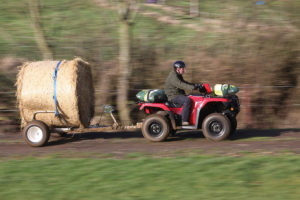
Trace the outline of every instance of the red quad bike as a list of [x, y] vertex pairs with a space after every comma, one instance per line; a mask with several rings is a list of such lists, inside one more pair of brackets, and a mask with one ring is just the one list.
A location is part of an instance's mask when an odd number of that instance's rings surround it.
[[208, 139], [214, 141], [220, 141], [225, 139], [236, 131], [237, 123], [236, 117], [240, 109], [239, 100], [236, 95], [229, 95], [221, 97], [206, 93], [202, 95], [189, 95], [189, 97], [192, 101], [192, 106], [191, 106], [189, 126], [181, 126], [181, 119], [182, 105], [181, 107], [169, 101], [156, 103], [139, 102], [140, 110], [144, 111], [147, 115], [142, 124], [142, 133], [144, 137], [151, 141], [156, 142], [164, 141], [169, 135], [174, 135], [176, 131], [181, 129], [192, 130], [198, 130], [202, 129], [204, 136]]

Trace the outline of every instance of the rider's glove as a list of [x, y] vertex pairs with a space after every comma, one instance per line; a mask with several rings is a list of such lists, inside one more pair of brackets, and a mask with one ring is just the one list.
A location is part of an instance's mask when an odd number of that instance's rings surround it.
[[201, 84], [194, 84], [194, 90], [198, 90], [199, 89]]
[[194, 90], [198, 90], [202, 93], [208, 92], [206, 90], [206, 89], [202, 83], [200, 84], [194, 84]]

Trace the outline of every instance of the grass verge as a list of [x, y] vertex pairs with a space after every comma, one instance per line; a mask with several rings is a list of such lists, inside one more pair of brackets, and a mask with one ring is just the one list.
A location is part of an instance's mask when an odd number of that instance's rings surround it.
[[29, 158], [17, 160], [10, 160], [0, 161], [0, 199], [84, 199], [208, 199], [298, 199], [300, 193], [298, 189], [300, 185], [300, 160], [298, 156], [254, 156], [232, 157], [195, 156], [172, 158], [161, 158], [157, 159], [135, 155], [122, 160], [110, 159], [59, 158], [55, 157], [45, 158]]

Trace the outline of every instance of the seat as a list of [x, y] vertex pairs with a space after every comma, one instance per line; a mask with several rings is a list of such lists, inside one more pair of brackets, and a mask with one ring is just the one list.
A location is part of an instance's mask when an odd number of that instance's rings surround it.
[[169, 101], [168, 101], [164, 103], [166, 104], [165, 105], [169, 107], [170, 108], [181, 108], [182, 106], [182, 104], [177, 104], [173, 102]]

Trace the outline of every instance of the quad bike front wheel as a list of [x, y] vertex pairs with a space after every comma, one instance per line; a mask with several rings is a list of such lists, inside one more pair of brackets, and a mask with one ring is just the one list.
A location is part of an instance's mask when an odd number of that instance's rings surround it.
[[151, 114], [153, 115], [149, 115], [144, 121], [142, 127], [142, 133], [145, 138], [153, 142], [160, 142], [165, 140], [168, 136], [170, 132], [170, 126], [167, 119], [163, 116], [158, 114]]
[[44, 145], [48, 142], [50, 135], [49, 129], [47, 125], [42, 122], [37, 120], [33, 120], [27, 124], [23, 130], [22, 134], [24, 139], [28, 145], [35, 147], [39, 147]]
[[225, 139], [230, 135], [231, 131], [231, 123], [229, 119], [225, 116], [219, 113], [212, 113], [205, 118], [202, 125], [202, 130], [205, 137], [210, 140], [215, 141], [220, 141]]

